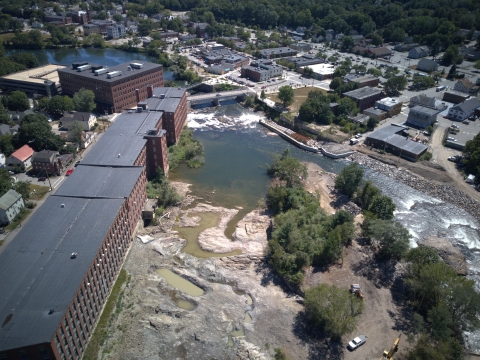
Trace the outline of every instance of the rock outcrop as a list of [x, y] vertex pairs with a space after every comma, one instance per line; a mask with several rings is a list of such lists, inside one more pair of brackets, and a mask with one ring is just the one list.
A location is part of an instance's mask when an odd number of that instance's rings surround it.
[[464, 275], [464, 276], [468, 274], [466, 258], [464, 254], [447, 239], [439, 237], [430, 236], [425, 238], [419, 242], [419, 246], [426, 246], [434, 248], [445, 263], [452, 267], [459, 275]]

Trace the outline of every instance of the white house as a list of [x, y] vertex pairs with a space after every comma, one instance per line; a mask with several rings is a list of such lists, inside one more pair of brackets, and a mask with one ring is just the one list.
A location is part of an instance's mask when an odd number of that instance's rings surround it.
[[477, 108], [480, 108], [480, 102], [477, 98], [472, 98], [454, 106], [449, 109], [448, 116], [451, 120], [462, 121], [468, 118], [474, 113]]
[[21, 210], [24, 206], [24, 202], [22, 196], [14, 190], [11, 189], [0, 198], [0, 224], [7, 224], [13, 221], [15, 217]]
[[424, 58], [422, 58], [418, 63], [417, 68], [415, 69], [422, 71], [430, 72], [433, 71], [437, 71], [439, 66], [437, 62], [433, 60]]
[[60, 120], [61, 128], [69, 130], [74, 122], [80, 123], [83, 127], [84, 131], [88, 131], [92, 129], [92, 128], [97, 122], [97, 118], [95, 115], [88, 112], [65, 112], [63, 117]]
[[464, 79], [459, 80], [455, 85], [453, 90], [458, 91], [469, 94], [476, 94], [479, 90], [479, 86], [476, 85], [469, 80], [464, 78]]
[[25, 170], [31, 166], [31, 162], [34, 151], [32, 148], [27, 145], [24, 145], [9, 156], [6, 161], [7, 168], [10, 170], [14, 170], [18, 168], [22, 170]]

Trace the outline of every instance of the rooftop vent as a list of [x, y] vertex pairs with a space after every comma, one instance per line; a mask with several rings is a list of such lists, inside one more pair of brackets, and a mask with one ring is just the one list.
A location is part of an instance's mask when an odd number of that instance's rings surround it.
[[77, 253], [75, 252], [74, 251], [71, 255], [70, 259], [75, 259], [77, 257]]
[[140, 63], [130, 63], [130, 66], [135, 69], [139, 69], [143, 68], [144, 64]]
[[48, 315], [52, 315], [53, 314], [55, 310], [54, 309], [50, 309], [48, 313]]
[[117, 157], [120, 158], [121, 156], [120, 152]]
[[61, 204], [61, 208], [64, 208], [65, 206], [65, 204]]
[[107, 73], [107, 78], [110, 78], [108, 79], [113, 78], [119, 76], [123, 75], [122, 74], [122, 72], [120, 71], [115, 71]]

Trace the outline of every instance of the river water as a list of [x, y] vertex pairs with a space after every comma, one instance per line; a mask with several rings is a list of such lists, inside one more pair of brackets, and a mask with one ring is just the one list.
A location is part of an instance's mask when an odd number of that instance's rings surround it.
[[[344, 160], [331, 160], [320, 155], [303, 151], [293, 146], [277, 136], [268, 135], [268, 130], [258, 124], [260, 116], [236, 104], [195, 111], [188, 115], [188, 127], [195, 129], [194, 137], [202, 142], [205, 148], [206, 165], [198, 169], [189, 169], [184, 165], [170, 172], [170, 179], [192, 183], [192, 194], [209, 199], [213, 204], [230, 208], [243, 207], [238, 216], [230, 225], [226, 235], [233, 233], [236, 222], [257, 206], [258, 200], [265, 196], [269, 181], [265, 169], [265, 164], [269, 163], [286, 148], [290, 148], [292, 155], [303, 161], [314, 162], [327, 171], [338, 173], [348, 162]], [[417, 246], [416, 241], [428, 235], [447, 237], [460, 248], [467, 258], [470, 277], [476, 280], [478, 291], [480, 282], [480, 224], [468, 213], [450, 204], [429, 196], [366, 167], [365, 178], [370, 180], [395, 202], [397, 208], [395, 216], [409, 231], [412, 236], [411, 247]], [[469, 348], [480, 352], [480, 332], [465, 335]]]

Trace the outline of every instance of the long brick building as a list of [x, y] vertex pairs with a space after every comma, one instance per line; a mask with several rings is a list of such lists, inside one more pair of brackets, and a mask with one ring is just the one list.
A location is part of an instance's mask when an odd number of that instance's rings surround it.
[[110, 112], [120, 112], [125, 109], [135, 107], [140, 100], [147, 97], [147, 85], [151, 85], [154, 87], [162, 87], [164, 82], [163, 79], [163, 69], [162, 65], [141, 61], [126, 63], [110, 67], [106, 67], [85, 62], [77, 62], [68, 67], [58, 70], [60, 84], [64, 94], [72, 96], [82, 88], [93, 91], [95, 95], [95, 101], [97, 105], [97, 110]]
[[44, 359], [81, 359], [129, 248], [146, 199], [147, 174], [153, 174], [158, 165], [168, 172], [168, 164], [166, 156], [166, 131], [162, 129], [162, 111], [143, 112], [125, 112], [119, 116], [73, 173], [27, 222], [14, 239], [0, 255], [0, 271], [2, 278], [0, 285], [0, 360]]

